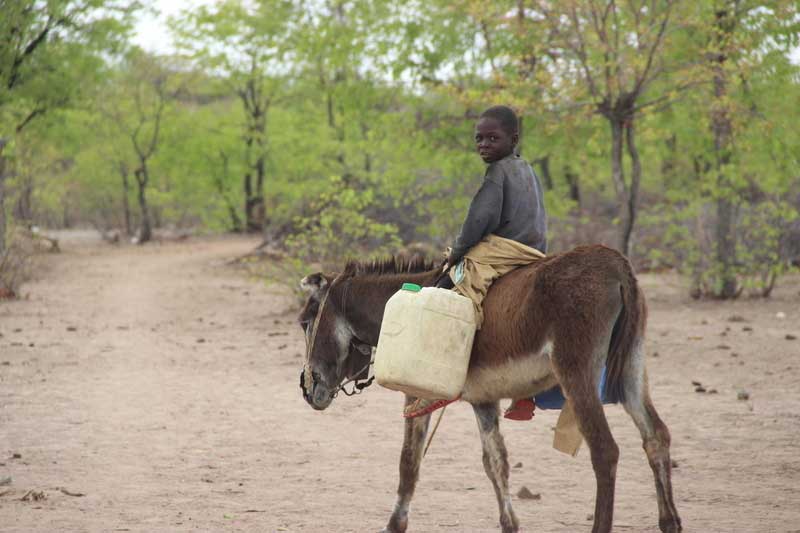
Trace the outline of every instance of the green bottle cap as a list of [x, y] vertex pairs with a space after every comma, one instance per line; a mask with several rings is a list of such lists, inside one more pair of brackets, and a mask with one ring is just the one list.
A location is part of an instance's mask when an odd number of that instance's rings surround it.
[[412, 283], [404, 283], [401, 288], [401, 290], [404, 290], [414, 292], [418, 292], [422, 289], [419, 285]]

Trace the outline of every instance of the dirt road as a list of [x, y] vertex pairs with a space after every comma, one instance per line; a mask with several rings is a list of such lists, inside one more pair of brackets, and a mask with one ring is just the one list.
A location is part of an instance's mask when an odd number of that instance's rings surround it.
[[[402, 429], [400, 394], [373, 387], [360, 397], [338, 399], [326, 413], [313, 412], [303, 401], [297, 386], [303, 341], [284, 292], [244, 277], [224, 263], [256, 244], [248, 239], [220, 239], [140, 248], [64, 243], [64, 253], [46, 257], [37, 280], [26, 286], [27, 300], [0, 303], [0, 531], [233, 531], [348, 532], [379, 531], [393, 506]], [[652, 309], [649, 330], [649, 366], [655, 403], [672, 431], [676, 501], [687, 532], [800, 532], [800, 339], [800, 283], [797, 279], [781, 287], [770, 302], [698, 303], [688, 301], [676, 278], [642, 276]], [[541, 499], [514, 501], [524, 531], [589, 532], [595, 484], [586, 449], [574, 460], [550, 448], [557, 412], [539, 412], [532, 422], [504, 422], [503, 429], [511, 455], [513, 493], [526, 486]], [[454, 405], [448, 411], [425, 463], [410, 517], [411, 531], [498, 531], [493, 491], [483, 472], [476, 426], [468, 405]], [[633, 424], [618, 406], [606, 409], [620, 448], [615, 531], [656, 532], [657, 514], [652, 477]], [[696, 393], [692, 380], [701, 382], [708, 392]], [[749, 400], [737, 400], [740, 389], [748, 392]]]

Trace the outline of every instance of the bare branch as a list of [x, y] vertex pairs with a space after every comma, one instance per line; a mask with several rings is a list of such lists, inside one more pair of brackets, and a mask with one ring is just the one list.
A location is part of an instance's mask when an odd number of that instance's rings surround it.
[[668, 104], [678, 100], [674, 95], [676, 93], [682, 95], [685, 91], [698, 86], [712, 83], [705, 79], [704, 81], [698, 81], [688, 82], [679, 86], [668, 93], [638, 105], [633, 108], [632, 113], [637, 113], [648, 107], [663, 104]]
[[148, 149], [148, 158], [154, 154], [157, 146], [160, 130], [161, 121], [164, 109], [166, 105], [166, 98], [164, 92], [163, 86], [158, 86], [157, 90], [158, 98], [158, 102], [156, 110], [154, 114], [154, 129]]
[[613, 0], [608, 4], [612, 6], [611, 13], [613, 17], [614, 39], [614, 47], [613, 47], [615, 71], [615, 77], [618, 89], [619, 88], [623, 87], [622, 70], [621, 60], [619, 55], [620, 51], [620, 25], [616, 3], [614, 0]]
[[481, 20], [480, 25], [481, 31], [483, 35], [484, 39], [486, 43], [486, 50], [489, 61], [493, 74], [497, 74], [497, 69], [494, 60], [492, 46], [492, 42], [491, 38], [489, 34], [488, 27], [485, 20]]
[[611, 74], [609, 50], [610, 48], [607, 37], [605, 25], [605, 18], [609, 4], [607, 4], [602, 17], [598, 13], [594, 1], [589, 0], [589, 12], [595, 32], [603, 48], [603, 69], [606, 86], [606, 93], [611, 95], [613, 86], [611, 78]]
[[[582, 35], [581, 26], [576, 12], [574, 6], [570, 10], [570, 16], [578, 42], [578, 48], [575, 48], [567, 38], [567, 43], [577, 55], [590, 89], [591, 94], [596, 98], [601, 98], [594, 79], [589, 68], [585, 44]], [[607, 93], [609, 88], [607, 87]]]
[[638, 95], [641, 91], [652, 78], [648, 77], [657, 51], [659, 49], [667, 28], [671, 14], [671, 10], [674, 4], [673, 0], [668, 0], [663, 19], [660, 25], [658, 34], [652, 46], [648, 52], [646, 64], [641, 76], [637, 80], [633, 92], [634, 96]]
[[16, 126], [15, 131], [18, 134], [36, 117], [41, 115], [45, 113], [46, 109], [47, 108], [39, 106], [34, 108], [25, 118], [25, 119]]
[[11, 68], [9, 79], [7, 85], [7, 89], [12, 89], [16, 84], [19, 78], [19, 70], [23, 63], [46, 39], [53, 27], [52, 25], [54, 21], [50, 16], [45, 24], [45, 25], [36, 37], [27, 45], [22, 53], [14, 59]]

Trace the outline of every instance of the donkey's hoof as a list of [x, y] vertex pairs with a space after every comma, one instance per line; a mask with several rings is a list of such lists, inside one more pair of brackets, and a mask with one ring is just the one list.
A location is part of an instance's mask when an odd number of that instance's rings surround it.
[[659, 528], [662, 533], [678, 533], [682, 532], [682, 527], [680, 519], [676, 517], [675, 519], [665, 519], [659, 521]]
[[517, 523], [516, 522], [516, 518], [514, 518], [513, 521], [503, 521], [502, 519], [500, 524], [502, 533], [517, 533], [520, 531]]
[[407, 529], [408, 523], [408, 519], [406, 515], [401, 517], [393, 515], [390, 519], [386, 527], [382, 529], [380, 533], [405, 533]]

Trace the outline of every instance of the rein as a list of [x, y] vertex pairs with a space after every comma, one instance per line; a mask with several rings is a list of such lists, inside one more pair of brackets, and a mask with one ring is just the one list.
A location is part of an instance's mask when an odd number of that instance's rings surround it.
[[[361, 378], [359, 376], [369, 369], [374, 362], [373, 358], [357, 373], [354, 376], [340, 384], [336, 391], [333, 394], [334, 399], [340, 390], [347, 396], [351, 396], [359, 394], [366, 388], [370, 386], [374, 380], [374, 376], [372, 376], [367, 379], [360, 382]], [[351, 383], [355, 383], [350, 392], [344, 386]]]

